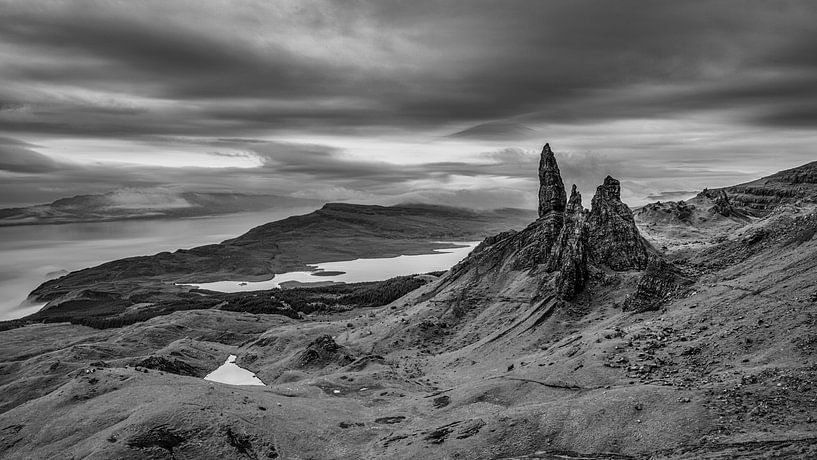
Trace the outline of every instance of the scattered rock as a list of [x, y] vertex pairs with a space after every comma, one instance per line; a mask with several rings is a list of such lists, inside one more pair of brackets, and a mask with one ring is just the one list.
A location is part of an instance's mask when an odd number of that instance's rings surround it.
[[762, 229], [757, 229], [744, 237], [742, 241], [747, 245], [751, 246], [756, 244], [763, 240], [766, 236], [766, 232]]
[[483, 419], [479, 418], [470, 420], [464, 423], [458, 431], [456, 438], [459, 439], [464, 439], [472, 436], [478, 433], [482, 427], [486, 425], [486, 423]]
[[405, 416], [389, 416], [387, 417], [382, 417], [375, 419], [375, 423], [384, 424], [395, 424], [403, 422], [406, 418]]
[[450, 397], [446, 395], [444, 395], [433, 399], [433, 406], [438, 409], [441, 408], [448, 406], [450, 403]]
[[439, 428], [427, 433], [423, 440], [425, 440], [432, 444], [442, 444], [453, 431], [453, 429], [449, 426]]
[[366, 423], [358, 422], [339, 422], [338, 426], [343, 429], [347, 429], [353, 427], [364, 427]]

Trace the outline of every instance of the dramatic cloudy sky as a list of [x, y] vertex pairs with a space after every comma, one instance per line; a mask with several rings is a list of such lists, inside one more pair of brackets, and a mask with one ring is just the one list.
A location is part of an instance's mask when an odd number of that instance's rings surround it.
[[363, 202], [427, 201], [485, 207], [534, 206], [536, 156], [546, 140], [556, 150], [566, 182], [578, 182], [588, 202], [594, 186], [608, 173], [620, 178], [629, 204], [687, 195], [703, 187], [733, 184], [817, 159], [817, 2], [755, 1], [701, 2], [557, 1], [309, 1], [113, 1], [0, 0], [0, 205], [41, 202], [65, 196], [122, 189], [224, 190]]

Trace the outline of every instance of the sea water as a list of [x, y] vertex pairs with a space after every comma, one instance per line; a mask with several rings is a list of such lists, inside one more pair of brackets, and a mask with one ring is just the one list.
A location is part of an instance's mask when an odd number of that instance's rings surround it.
[[0, 227], [0, 320], [18, 318], [37, 311], [44, 304], [27, 302], [28, 294], [44, 281], [58, 277], [72, 271], [94, 266], [109, 261], [132, 256], [146, 255], [218, 242], [239, 236], [255, 226], [312, 211], [308, 208], [293, 209], [180, 219], [132, 220], [123, 221], [50, 225], [36, 225]]

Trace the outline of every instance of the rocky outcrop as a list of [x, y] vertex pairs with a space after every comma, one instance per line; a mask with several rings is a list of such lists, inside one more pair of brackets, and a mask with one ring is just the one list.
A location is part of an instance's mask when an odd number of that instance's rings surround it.
[[515, 239], [514, 244], [518, 249], [512, 257], [514, 261], [513, 265], [515, 269], [532, 269], [543, 264], [547, 264], [554, 246], [558, 238], [563, 226], [563, 213], [559, 212], [552, 212], [540, 218], [529, 226], [518, 235], [519, 237]]
[[746, 214], [734, 207], [726, 189], [717, 189], [711, 190], [705, 188], [702, 192], [698, 194], [697, 198], [705, 198], [711, 201], [712, 205], [709, 209], [710, 213], [720, 215], [724, 217], [738, 217], [742, 218], [746, 216]]
[[583, 290], [589, 277], [590, 264], [605, 265], [614, 270], [644, 269], [647, 265], [649, 245], [641, 236], [635, 225], [632, 212], [620, 199], [620, 186], [618, 181], [608, 176], [598, 189], [592, 201], [592, 210], [588, 212], [583, 206], [580, 194], [574, 184], [568, 201], [565, 196], [564, 186], [554, 154], [547, 143], [541, 153], [539, 172], [539, 218], [520, 232], [507, 232], [485, 239], [469, 257], [452, 269], [451, 277], [458, 277], [469, 272], [481, 283], [487, 283], [508, 270], [527, 270], [532, 277], [541, 277], [539, 291], [554, 290], [561, 300], [572, 299]]
[[682, 200], [677, 202], [671, 201], [649, 203], [640, 208], [633, 213], [637, 221], [653, 223], [661, 223], [683, 225], [693, 225], [695, 222], [697, 207], [693, 204], [688, 203]]
[[586, 214], [581, 202], [581, 196], [574, 183], [572, 187], [570, 199], [567, 205], [563, 226], [555, 245], [554, 245], [549, 263], [549, 270], [559, 272], [556, 279], [556, 287], [559, 297], [563, 299], [571, 299], [582, 290], [588, 278], [587, 255], [587, 239], [588, 233], [587, 229]]
[[595, 263], [605, 265], [614, 270], [618, 271], [635, 269], [640, 270], [646, 268], [648, 260], [648, 244], [641, 236], [635, 224], [633, 214], [627, 205], [620, 201], [620, 182], [608, 175], [603, 184], [598, 187], [595, 195], [592, 200], [592, 207], [588, 218], [589, 250], [590, 259]]
[[354, 358], [347, 352], [346, 348], [336, 343], [330, 335], [322, 335], [310, 343], [305, 350], [296, 357], [295, 366], [299, 368], [304, 368], [323, 367], [330, 364], [336, 364], [344, 366], [354, 362]]
[[656, 310], [684, 285], [689, 284], [690, 280], [683, 276], [677, 268], [659, 257], [651, 257], [645, 271], [638, 284], [634, 293], [628, 297], [623, 306], [623, 311], [643, 312]]
[[542, 264], [547, 264], [556, 241], [558, 239], [564, 223], [564, 213], [566, 206], [566, 196], [564, 186], [554, 154], [547, 143], [541, 153], [538, 173], [540, 182], [538, 211], [539, 219], [527, 227], [520, 236], [518, 248], [518, 255], [513, 266], [518, 269], [530, 269]]
[[135, 367], [140, 367], [162, 371], [179, 375], [203, 377], [205, 373], [202, 369], [197, 368], [184, 361], [177, 359], [169, 359], [163, 356], [150, 356], [135, 363]]
[[712, 211], [724, 216], [729, 217], [735, 214], [735, 211], [732, 206], [730, 202], [727, 194], [725, 190], [720, 190], [720, 193], [717, 193], [714, 199], [714, 204], [712, 208]]
[[540, 156], [539, 173], [540, 188], [539, 189], [539, 200], [538, 213], [540, 218], [552, 213], [560, 213], [564, 212], [566, 203], [566, 195], [564, 186], [554, 154], [550, 148], [549, 144], [545, 144]]

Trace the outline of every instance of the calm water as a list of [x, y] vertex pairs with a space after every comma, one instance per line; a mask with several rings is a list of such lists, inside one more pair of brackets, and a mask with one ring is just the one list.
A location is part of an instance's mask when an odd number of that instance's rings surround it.
[[[349, 283], [384, 280], [392, 277], [437, 271], [447, 270], [461, 260], [476, 246], [478, 242], [453, 243], [458, 246], [450, 249], [436, 249], [434, 254], [412, 255], [402, 255], [397, 257], [356, 259], [347, 261], [320, 263], [316, 265], [316, 271], [302, 271], [290, 272], [277, 275], [271, 280], [256, 282], [234, 281], [223, 281], [191, 285], [205, 289], [223, 292], [237, 292], [272, 289], [278, 287], [282, 283], [290, 281], [309, 283], [329, 281]], [[315, 275], [322, 272], [344, 272], [336, 275]]]
[[204, 377], [205, 380], [234, 385], [258, 385], [263, 386], [264, 384], [254, 373], [235, 364], [236, 355], [229, 355], [224, 364]]
[[25, 303], [28, 294], [42, 282], [66, 273], [124, 257], [144, 255], [218, 242], [235, 237], [260, 224], [282, 219], [291, 215], [308, 213], [314, 209], [299, 208], [293, 209], [210, 217], [172, 220], [145, 220], [135, 221], [11, 227], [0, 227], [0, 320], [17, 318], [34, 312], [42, 306]]

